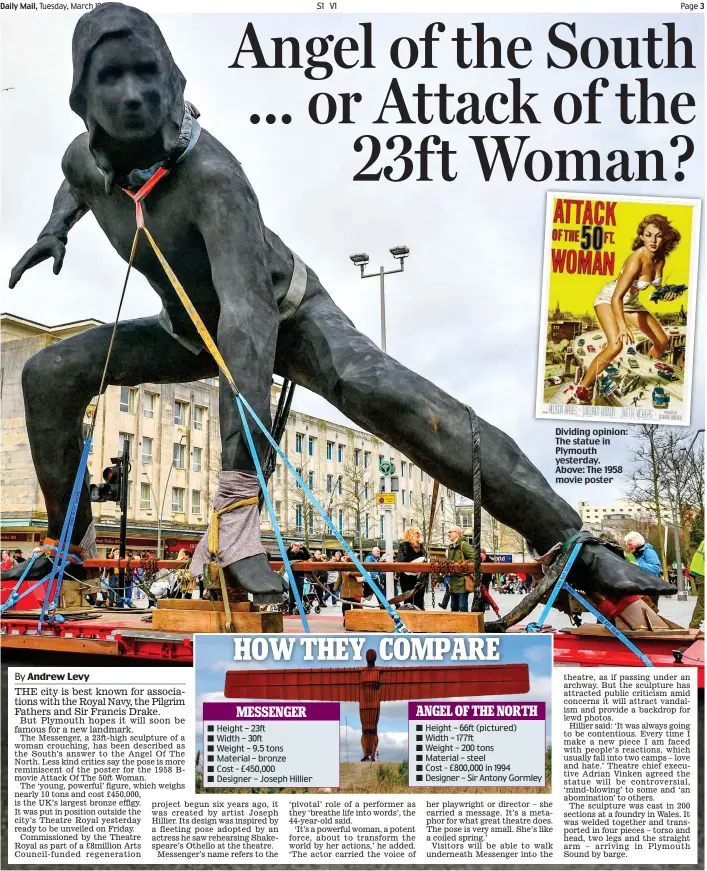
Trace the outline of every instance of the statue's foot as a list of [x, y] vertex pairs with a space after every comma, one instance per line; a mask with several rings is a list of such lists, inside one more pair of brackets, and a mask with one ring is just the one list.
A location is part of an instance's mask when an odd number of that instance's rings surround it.
[[248, 592], [253, 594], [254, 602], [262, 604], [281, 602], [285, 584], [282, 577], [270, 569], [266, 555], [264, 553], [241, 559], [223, 568], [225, 578], [228, 586], [235, 587], [240, 586]]
[[677, 592], [676, 588], [662, 579], [643, 570], [635, 563], [627, 561], [604, 545], [593, 542], [584, 544], [570, 572], [567, 580], [570, 585], [586, 592], [598, 591], [613, 597], [631, 595], [647, 595], [653, 597], [673, 595]]
[[[24, 580], [31, 581], [38, 581], [44, 579], [51, 573], [53, 562], [53, 557], [45, 554], [40, 554], [35, 560], [26, 575]], [[27, 567], [27, 561], [17, 564], [11, 568], [1, 572], [0, 579], [3, 581], [18, 581]], [[82, 566], [71, 563], [68, 563], [65, 570], [65, 576], [69, 575], [78, 580], [84, 580], [86, 576], [86, 571]]]

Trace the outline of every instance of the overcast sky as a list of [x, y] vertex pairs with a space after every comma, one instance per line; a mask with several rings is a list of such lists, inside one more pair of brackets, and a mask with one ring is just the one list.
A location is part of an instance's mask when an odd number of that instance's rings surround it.
[[[388, 352], [473, 407], [480, 415], [510, 433], [553, 482], [555, 422], [535, 420], [534, 411], [546, 190], [703, 198], [703, 48], [701, 31], [674, 14], [679, 34], [692, 38], [697, 70], [677, 70], [545, 70], [548, 28], [555, 20], [576, 20], [579, 38], [643, 36], [651, 25], [663, 34], [666, 15], [474, 15], [340, 15], [324, 19], [313, 15], [162, 15], [155, 16], [188, 83], [186, 97], [200, 109], [203, 126], [225, 143], [242, 163], [257, 194], [265, 222], [315, 270], [335, 300], [364, 332], [380, 340], [378, 280], [361, 281], [348, 255], [367, 251], [373, 267], [394, 265], [387, 249], [403, 243], [412, 249], [404, 273], [387, 279]], [[71, 37], [77, 15], [3, 15], [3, 22], [2, 99], [2, 273], [5, 277], [45, 223], [61, 178], [60, 161], [67, 144], [84, 128], [67, 106], [71, 80]], [[690, 134], [696, 144], [682, 183], [532, 182], [519, 173], [514, 181], [483, 181], [468, 135], [532, 135], [532, 148], [664, 149], [668, 178], [677, 170], [671, 136]], [[6, 291], [1, 309], [50, 324], [93, 317], [108, 321], [114, 317], [125, 268], [89, 214], [72, 231], [63, 273], [55, 278], [48, 263], [29, 272], [13, 292]], [[538, 92], [532, 103], [543, 125], [373, 125], [394, 74], [408, 96], [420, 82], [433, 90], [444, 81], [453, 92], [509, 90], [508, 78], [521, 77], [521, 91]], [[338, 70], [326, 81], [310, 81], [301, 70], [230, 70], [248, 20], [252, 21], [269, 58], [272, 36], [361, 36], [360, 21], [372, 21], [375, 69]], [[433, 158], [431, 182], [353, 182], [367, 155], [353, 151], [355, 137], [371, 133], [382, 139], [404, 132], [416, 142], [429, 133], [451, 141], [458, 179], [445, 183]], [[691, 125], [619, 125], [612, 93], [638, 76], [647, 76], [652, 89], [670, 96], [679, 91], [691, 92], [697, 103], [698, 121]], [[532, 64], [525, 70], [458, 70], [448, 40], [455, 27], [470, 27], [470, 21], [484, 21], [487, 33], [506, 41], [521, 34], [532, 42]], [[396, 70], [389, 61], [387, 48], [398, 35], [418, 37], [432, 20], [442, 20], [448, 29], [437, 49], [437, 69]], [[611, 81], [599, 108], [603, 124], [564, 126], [552, 119], [552, 100], [562, 91], [584, 92], [592, 78], [605, 74]], [[353, 108], [355, 124], [315, 125], [306, 115], [312, 94], [360, 92], [363, 100]], [[160, 310], [158, 298], [137, 274], [128, 289], [123, 318], [150, 315]], [[621, 495], [622, 483], [612, 485], [556, 488], [573, 505], [581, 498], [600, 505]], [[698, 328], [692, 426], [704, 425], [703, 328]], [[295, 408], [333, 420], [343, 420], [333, 407], [301, 389], [295, 399]], [[250, 124], [251, 114], [291, 114], [292, 124]], [[606, 462], [625, 463], [627, 440], [619, 440]], [[704, 300], [699, 292], [698, 325], [703, 321]]]

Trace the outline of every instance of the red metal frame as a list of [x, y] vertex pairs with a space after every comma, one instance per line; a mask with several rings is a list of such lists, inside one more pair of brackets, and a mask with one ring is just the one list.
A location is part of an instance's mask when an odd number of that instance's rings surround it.
[[118, 644], [119, 656], [175, 662], [191, 665], [193, 661], [193, 639], [191, 634], [157, 632], [152, 630], [132, 630], [122, 625], [101, 621], [68, 621], [62, 624], [55, 624], [37, 635], [37, 618], [2, 620], [3, 634], [25, 636], [31, 648], [31, 638], [80, 639], [88, 642], [88, 648], [91, 641], [112, 641]]
[[[553, 635], [554, 651], [554, 665], [578, 665], [584, 667], [596, 667], [641, 666], [640, 660], [624, 645], [617, 639], [610, 637], [585, 636], [555, 631]], [[656, 667], [683, 670], [687, 668], [697, 668], [698, 686], [704, 689], [704, 640], [700, 639], [685, 647], [685, 643], [665, 638], [658, 638], [654, 640], [633, 641]], [[673, 651], [683, 649], [682, 661], [677, 663]]]

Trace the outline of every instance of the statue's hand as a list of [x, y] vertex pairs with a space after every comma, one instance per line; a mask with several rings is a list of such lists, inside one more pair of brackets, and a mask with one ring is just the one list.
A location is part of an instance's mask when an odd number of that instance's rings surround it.
[[26, 270], [31, 268], [50, 258], [54, 259], [53, 273], [57, 275], [62, 267], [66, 249], [63, 241], [57, 237], [52, 235], [42, 236], [26, 253], [25, 253], [12, 270], [9, 283], [10, 289], [14, 288]]

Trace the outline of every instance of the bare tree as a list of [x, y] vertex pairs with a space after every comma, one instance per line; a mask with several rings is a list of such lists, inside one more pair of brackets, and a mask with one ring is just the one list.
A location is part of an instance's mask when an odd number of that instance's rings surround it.
[[[304, 490], [291, 474], [286, 482], [290, 505], [294, 506], [296, 521], [301, 518], [301, 525], [296, 522], [294, 528], [288, 528], [288, 534], [303, 535], [305, 545], [309, 548], [311, 535], [321, 533], [323, 523], [318, 512]], [[316, 479], [313, 460], [307, 453], [298, 454], [293, 464], [304, 481], [320, 503], [322, 496], [320, 482]], [[301, 464], [296, 466], [297, 460]], [[290, 521], [288, 516], [288, 526]]]
[[667, 579], [667, 556], [664, 544], [665, 511], [667, 504], [671, 507], [687, 542], [693, 525], [703, 523], [704, 473], [704, 447], [699, 430], [679, 430], [675, 428], [644, 424], [636, 427], [632, 448], [633, 464], [628, 476], [627, 498], [649, 512], [656, 519], [658, 540], [664, 575]]
[[359, 558], [363, 559], [363, 539], [368, 536], [365, 527], [365, 515], [377, 507], [376, 498], [374, 471], [373, 465], [365, 468], [363, 461], [362, 452], [354, 453], [348, 451], [342, 475], [334, 481], [334, 501], [337, 509], [344, 511], [347, 535], [351, 536], [353, 542], [358, 550]]
[[665, 494], [661, 494], [661, 458], [664, 448], [664, 428], [654, 424], [642, 424], [635, 428], [632, 443], [632, 467], [628, 474], [628, 483], [626, 494], [628, 500], [640, 506], [656, 518], [658, 530], [659, 546], [664, 578], [668, 579], [668, 567], [664, 543], [663, 520], [662, 516]]

